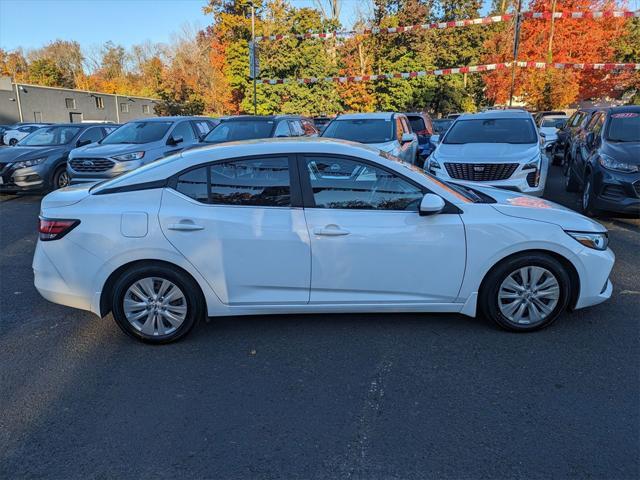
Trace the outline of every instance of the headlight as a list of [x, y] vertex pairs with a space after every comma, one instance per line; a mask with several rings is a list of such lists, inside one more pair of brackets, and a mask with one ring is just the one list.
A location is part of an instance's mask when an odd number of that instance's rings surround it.
[[14, 169], [18, 169], [30, 167], [40, 164], [47, 160], [47, 157], [42, 157], [37, 159], [21, 161], [14, 163], [13, 167]]
[[138, 152], [134, 152], [121, 155], [113, 156], [114, 160], [125, 161], [138, 160], [144, 157], [145, 152], [144, 151], [140, 151]]
[[522, 168], [524, 170], [532, 170], [539, 169], [540, 167], [541, 158], [542, 157], [538, 156], [537, 157], [530, 161], [525, 164]]
[[599, 159], [600, 165], [607, 169], [620, 172], [629, 173], [638, 172], [640, 169], [640, 165], [635, 165], [624, 162], [619, 161], [609, 156], [604, 154], [600, 154]]
[[437, 170], [441, 169], [439, 162], [435, 159], [433, 153], [429, 158], [428, 162], [428, 166], [427, 170], [433, 173], [435, 173], [436, 168]]
[[590, 248], [598, 250], [606, 250], [608, 245], [608, 235], [606, 232], [602, 233], [590, 233], [580, 232], [566, 231], [566, 233], [572, 237], [580, 243]]

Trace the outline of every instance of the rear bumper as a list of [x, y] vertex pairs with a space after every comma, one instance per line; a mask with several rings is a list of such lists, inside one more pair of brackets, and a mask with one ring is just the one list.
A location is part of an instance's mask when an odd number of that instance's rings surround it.
[[46, 299], [51, 302], [67, 306], [84, 310], [90, 310], [91, 302], [91, 298], [78, 294], [78, 289], [72, 289], [48, 256], [40, 242], [37, 243], [32, 266], [34, 273], [34, 284], [39, 293]]

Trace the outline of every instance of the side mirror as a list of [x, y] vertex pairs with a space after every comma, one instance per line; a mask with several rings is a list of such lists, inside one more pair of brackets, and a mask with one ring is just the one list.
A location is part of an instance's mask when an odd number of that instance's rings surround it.
[[439, 143], [440, 141], [440, 136], [439, 134], [435, 134], [430, 137], [431, 144], [432, 143], [435, 145]]
[[88, 139], [84, 140], [78, 140], [76, 144], [76, 147], [81, 147], [92, 143], [92, 141]]
[[401, 142], [402, 144], [409, 143], [415, 140], [417, 137], [415, 133], [404, 133], [401, 138]]
[[180, 136], [175, 137], [171, 136], [168, 141], [167, 143], [170, 145], [176, 145], [183, 142], [183, 138], [184, 137]]
[[419, 212], [420, 216], [427, 216], [437, 214], [441, 212], [445, 206], [445, 202], [440, 196], [430, 193], [424, 195], [419, 207]]

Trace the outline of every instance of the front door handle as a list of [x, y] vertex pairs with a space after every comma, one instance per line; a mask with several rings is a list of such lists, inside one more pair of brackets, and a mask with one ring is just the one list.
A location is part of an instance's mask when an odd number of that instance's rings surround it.
[[194, 231], [203, 230], [205, 226], [198, 225], [191, 221], [184, 220], [179, 222], [180, 223], [169, 224], [167, 228], [170, 230], [183, 231]]
[[349, 235], [350, 233], [348, 230], [342, 229], [338, 226], [334, 224], [331, 224], [324, 227], [318, 227], [313, 230], [314, 234], [320, 236], [340, 236]]

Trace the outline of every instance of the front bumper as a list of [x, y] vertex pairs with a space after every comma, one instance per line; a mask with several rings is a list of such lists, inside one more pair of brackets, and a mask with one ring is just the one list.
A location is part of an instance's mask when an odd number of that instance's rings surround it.
[[44, 175], [41, 169], [37, 167], [30, 167], [18, 169], [14, 169], [12, 164], [5, 164], [0, 170], [0, 192], [14, 193], [19, 192], [39, 192], [47, 189], [48, 185], [44, 178]]
[[576, 304], [574, 308], [578, 309], [595, 305], [603, 302], [611, 297], [613, 288], [609, 277], [615, 261], [615, 254], [609, 249], [603, 251], [599, 251], [585, 247], [579, 254], [580, 262], [584, 269], [579, 273], [580, 279], [580, 289]]
[[73, 184], [98, 182], [117, 177], [125, 173], [129, 172], [138, 168], [145, 163], [141, 160], [136, 160], [123, 162], [114, 160], [111, 158], [97, 158], [93, 159], [88, 157], [83, 157], [82, 160], [89, 161], [108, 161], [113, 165], [108, 168], [101, 171], [81, 171], [73, 168], [71, 158], [67, 164], [67, 171], [70, 177], [70, 183]]
[[594, 174], [593, 195], [594, 206], [601, 210], [626, 214], [640, 215], [640, 173], [627, 173], [615, 172], [602, 168], [598, 168]]
[[[442, 161], [439, 160], [440, 168], [430, 169], [428, 171], [444, 181], [455, 180], [473, 183], [484, 186], [496, 187], [540, 197], [544, 192], [548, 171], [548, 158], [542, 157], [540, 165], [540, 172], [535, 169], [523, 169], [524, 164], [520, 164], [515, 171], [509, 178], [500, 180], [475, 181], [462, 178], [455, 178], [450, 176]], [[539, 178], [536, 185], [535, 177], [539, 175]], [[424, 169], [427, 169], [427, 164]]]

